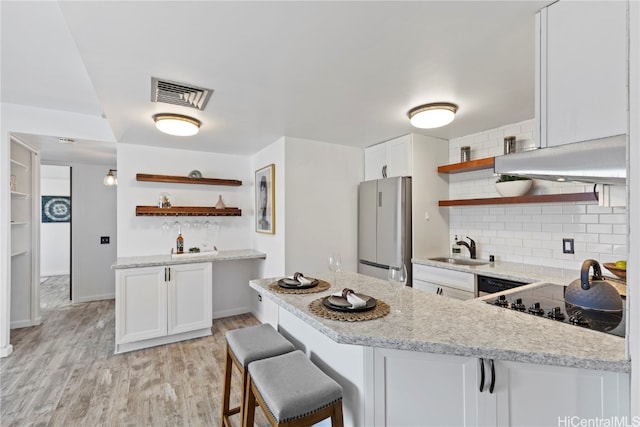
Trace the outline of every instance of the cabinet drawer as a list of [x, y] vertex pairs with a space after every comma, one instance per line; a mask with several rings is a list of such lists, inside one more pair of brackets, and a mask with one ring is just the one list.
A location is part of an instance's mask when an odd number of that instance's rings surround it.
[[416, 289], [443, 296], [460, 300], [468, 300], [474, 298], [474, 293], [470, 291], [461, 290], [459, 289], [430, 282], [419, 280], [413, 279], [413, 288]]
[[417, 264], [413, 264], [413, 280], [420, 280], [446, 286], [473, 293], [475, 290], [475, 276], [473, 273], [469, 273], [428, 266]]

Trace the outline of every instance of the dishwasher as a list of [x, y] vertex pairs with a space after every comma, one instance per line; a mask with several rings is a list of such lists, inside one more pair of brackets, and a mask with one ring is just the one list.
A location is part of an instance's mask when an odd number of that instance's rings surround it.
[[492, 277], [477, 275], [477, 283], [478, 297], [481, 297], [490, 294], [504, 291], [521, 286], [528, 283], [504, 279]]

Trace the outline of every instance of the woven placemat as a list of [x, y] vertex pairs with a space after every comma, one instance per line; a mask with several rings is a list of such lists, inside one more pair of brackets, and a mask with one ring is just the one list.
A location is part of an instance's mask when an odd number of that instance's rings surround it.
[[378, 300], [376, 305], [372, 310], [357, 312], [342, 312], [329, 309], [323, 303], [323, 298], [319, 298], [311, 302], [308, 306], [311, 312], [317, 316], [333, 320], [352, 322], [371, 320], [386, 316], [390, 311], [390, 306], [382, 300]]
[[317, 286], [309, 288], [300, 288], [302, 289], [294, 288], [284, 288], [279, 286], [278, 282], [274, 282], [269, 285], [269, 289], [273, 291], [278, 293], [289, 294], [303, 294], [316, 293], [324, 291], [329, 289], [331, 285], [327, 282], [320, 279]]

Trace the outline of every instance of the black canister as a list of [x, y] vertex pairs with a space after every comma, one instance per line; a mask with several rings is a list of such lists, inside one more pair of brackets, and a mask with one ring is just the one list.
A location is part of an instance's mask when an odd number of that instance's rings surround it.
[[460, 160], [461, 162], [465, 162], [470, 161], [470, 146], [462, 146], [460, 149]]
[[509, 136], [504, 138], [504, 155], [516, 152], [516, 137], [514, 136]]

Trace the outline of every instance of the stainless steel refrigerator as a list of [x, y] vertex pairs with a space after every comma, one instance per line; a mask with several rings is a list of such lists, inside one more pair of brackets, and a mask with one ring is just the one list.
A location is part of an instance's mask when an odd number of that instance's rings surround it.
[[358, 272], [367, 275], [387, 280], [389, 266], [399, 266], [401, 262], [406, 265], [408, 276], [407, 284], [411, 286], [411, 256], [412, 252], [411, 207], [411, 177], [399, 177], [367, 181], [359, 183], [358, 206]]

